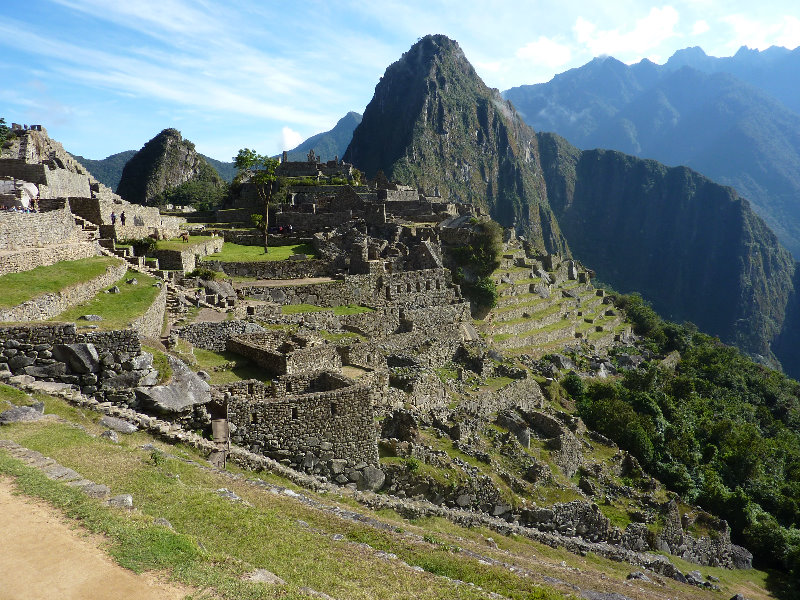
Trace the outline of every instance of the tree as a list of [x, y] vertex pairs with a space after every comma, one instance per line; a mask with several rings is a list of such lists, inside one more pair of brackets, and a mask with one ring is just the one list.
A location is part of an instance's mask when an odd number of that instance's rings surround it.
[[277, 179], [275, 172], [279, 161], [266, 155], [260, 155], [254, 150], [243, 148], [234, 159], [234, 164], [239, 172], [236, 178], [241, 179], [248, 177], [248, 182], [255, 185], [259, 197], [264, 203], [263, 225], [264, 233], [264, 245], [265, 253], [268, 252], [268, 232], [269, 206], [272, 198], [273, 188]]
[[9, 127], [7, 126], [4, 118], [0, 117], [0, 144], [2, 144], [7, 138], [10, 131]]

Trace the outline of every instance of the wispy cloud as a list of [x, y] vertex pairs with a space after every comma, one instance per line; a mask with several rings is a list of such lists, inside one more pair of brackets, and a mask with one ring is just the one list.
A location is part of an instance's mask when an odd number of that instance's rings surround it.
[[731, 28], [733, 42], [727, 45], [730, 50], [734, 50], [742, 45], [761, 50], [765, 49], [773, 45], [782, 46], [793, 49], [800, 45], [800, 18], [790, 15], [777, 16], [770, 20], [754, 19], [749, 15], [738, 13], [725, 16], [720, 20]]
[[537, 40], [530, 42], [517, 50], [515, 54], [519, 58], [532, 61], [538, 64], [553, 68], [560, 67], [569, 62], [572, 54], [570, 47], [568, 45], [560, 43], [550, 38], [540, 36]]
[[668, 5], [661, 8], [652, 8], [646, 16], [635, 21], [633, 27], [627, 29], [619, 28], [603, 30], [593, 23], [580, 16], [575, 23], [574, 30], [578, 43], [584, 46], [594, 55], [613, 55], [619, 57], [640, 57], [645, 56], [652, 50], [668, 39], [677, 35], [675, 29], [679, 20], [679, 15], [676, 9]]

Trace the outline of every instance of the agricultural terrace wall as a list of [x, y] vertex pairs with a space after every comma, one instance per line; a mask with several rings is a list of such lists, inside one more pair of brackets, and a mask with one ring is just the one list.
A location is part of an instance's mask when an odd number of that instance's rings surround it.
[[53, 293], [43, 294], [19, 305], [6, 309], [0, 309], [0, 322], [23, 322], [47, 320], [65, 311], [70, 307], [89, 300], [102, 290], [110, 286], [124, 276], [127, 271], [127, 263], [123, 263], [109, 266], [104, 273], [88, 281], [82, 282]]
[[0, 177], [10, 177], [39, 185], [46, 185], [45, 165], [41, 164], [32, 164], [28, 163], [23, 159], [2, 159], [0, 162]]
[[144, 314], [134, 320], [131, 324], [132, 328], [138, 332], [141, 337], [159, 338], [164, 326], [164, 318], [166, 310], [167, 289], [167, 285], [162, 285], [159, 293], [151, 305]]
[[342, 362], [335, 346], [326, 344], [310, 344], [306, 346], [298, 345], [297, 340], [291, 340], [288, 336], [276, 333], [258, 333], [230, 337], [227, 342], [227, 350], [248, 358], [274, 375], [293, 375], [305, 372], [322, 371], [341, 371]]
[[81, 230], [75, 223], [74, 218], [68, 207], [46, 212], [34, 213], [20, 213], [8, 211], [0, 211], [0, 250], [15, 250], [23, 248], [41, 247], [78, 241]]
[[91, 192], [90, 181], [87, 174], [73, 172], [65, 169], [57, 168], [54, 169], [48, 168], [44, 170], [45, 183], [39, 185], [39, 194], [40, 198], [55, 198], [75, 196], [76, 197], [91, 197]]
[[209, 322], [196, 323], [172, 329], [171, 332], [196, 347], [217, 352], [226, 351], [227, 341], [231, 336], [255, 333], [264, 333], [265, 329], [255, 323], [242, 320], [235, 320], [215, 323]]
[[152, 251], [150, 254], [158, 259], [160, 268], [164, 270], [178, 270], [186, 272], [194, 270], [197, 266], [197, 257], [203, 257], [218, 252], [222, 249], [224, 242], [223, 238], [213, 238], [204, 242], [188, 245], [185, 250], [170, 250], [164, 249]]
[[77, 242], [56, 245], [40, 248], [27, 248], [20, 250], [0, 253], [0, 275], [28, 271], [40, 266], [47, 266], [62, 261], [78, 260], [95, 256], [99, 254], [97, 242]]
[[279, 286], [273, 287], [254, 285], [245, 285], [239, 288], [244, 297], [273, 302], [283, 305], [295, 304], [307, 304], [329, 307], [360, 303], [366, 295], [354, 285], [348, 285], [351, 281], [345, 280], [336, 280], [331, 282], [308, 284]]
[[[126, 215], [126, 227], [157, 229], [164, 232], [173, 232], [175, 237], [179, 232], [181, 223], [185, 223], [185, 219], [181, 217], [161, 215], [158, 208], [143, 206], [126, 202], [114, 196], [100, 198], [73, 194], [68, 199], [72, 212], [97, 225], [111, 225], [111, 215], [112, 211], [118, 217], [124, 211]], [[121, 222], [117, 220], [116, 225], [121, 228]], [[135, 228], [133, 232], [144, 231]]]
[[373, 405], [369, 388], [354, 383], [332, 390], [260, 400], [248, 395], [248, 382], [241, 382], [236, 386], [229, 386], [228, 419], [236, 428], [232, 436], [233, 442], [279, 460], [287, 460], [297, 468], [334, 477], [344, 476], [344, 481], [359, 481], [361, 468], [378, 465], [376, 433], [373, 422]]
[[331, 274], [331, 267], [328, 261], [313, 259], [300, 260], [263, 261], [245, 262], [226, 262], [214, 260], [203, 260], [202, 266], [229, 276], [250, 277], [256, 277], [260, 279], [278, 279], [285, 280], [327, 276]]

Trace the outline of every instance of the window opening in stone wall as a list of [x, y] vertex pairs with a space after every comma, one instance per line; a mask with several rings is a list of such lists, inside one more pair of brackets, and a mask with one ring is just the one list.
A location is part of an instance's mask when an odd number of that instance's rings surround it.
[[292, 407], [291, 410], [291, 417], [294, 421], [295, 420], [298, 418], [298, 410], [296, 407]]
[[408, 282], [406, 287], [407, 287], [406, 291], [409, 292], [413, 291], [412, 290], [412, 287], [410, 282]]
[[425, 285], [425, 287], [426, 291], [430, 291], [432, 286], [430, 280], [426, 280]]
[[418, 280], [416, 283], [416, 290], [417, 292], [421, 292], [421, 284]]
[[335, 417], [337, 415], [338, 409], [337, 405], [335, 403], [331, 403], [330, 407], [330, 411], [331, 417]]
[[253, 382], [249, 382], [251, 383], [248, 383], [248, 394], [252, 396], [255, 392], [255, 385]]

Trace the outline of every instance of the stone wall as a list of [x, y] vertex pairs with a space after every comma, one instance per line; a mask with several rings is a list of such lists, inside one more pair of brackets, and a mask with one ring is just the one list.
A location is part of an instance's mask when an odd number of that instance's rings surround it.
[[152, 367], [152, 356], [142, 352], [138, 334], [134, 329], [78, 333], [75, 324], [51, 323], [41, 324], [0, 326], [0, 371], [9, 371], [15, 375], [28, 375], [37, 379], [66, 383], [80, 388], [83, 393], [93, 395], [99, 399], [120, 402], [134, 401], [132, 388], [141, 385], [155, 385], [158, 381], [158, 374]]
[[252, 322], [241, 320], [234, 320], [215, 323], [209, 322], [203, 322], [191, 324], [181, 327], [172, 329], [172, 333], [196, 347], [217, 352], [226, 351], [227, 341], [231, 336], [255, 333], [265, 333], [264, 328]]
[[51, 265], [64, 260], [78, 260], [98, 255], [98, 247], [96, 242], [77, 242], [75, 243], [62, 244], [41, 248], [27, 248], [20, 250], [0, 253], [0, 275], [26, 271], [42, 266]]
[[365, 294], [361, 291], [341, 280], [322, 283], [272, 287], [243, 285], [240, 290], [244, 297], [273, 302], [283, 305], [294, 304], [307, 304], [331, 307], [359, 303]]
[[230, 337], [227, 342], [227, 350], [248, 358], [274, 375], [297, 375], [305, 372], [326, 371], [341, 371], [342, 362], [335, 346], [299, 336], [290, 335], [277, 333], [257, 333]]
[[37, 213], [20, 213], [5, 211], [0, 211], [0, 250], [12, 250], [35, 247], [40, 247], [77, 241], [81, 231], [80, 227], [76, 226], [73, 215], [67, 206], [59, 210]]
[[482, 418], [486, 418], [493, 414], [509, 408], [517, 408], [527, 411], [543, 408], [545, 401], [545, 397], [538, 383], [533, 378], [528, 378], [514, 381], [496, 391], [484, 393], [477, 396], [464, 396], [459, 404], [459, 409], [471, 415]]
[[293, 229], [299, 232], [314, 233], [326, 229], [332, 229], [352, 220], [353, 218], [353, 211], [346, 211], [342, 212], [312, 213], [288, 212], [277, 212], [270, 226], [283, 226], [292, 225]]
[[286, 280], [329, 276], [331, 273], [330, 262], [316, 259], [301, 260], [262, 261], [250, 262], [224, 262], [213, 260], [202, 260], [202, 266], [225, 274], [229, 276], [254, 277], [261, 279], [273, 279]]
[[[233, 386], [216, 386], [217, 391], [224, 391], [228, 397], [228, 415], [230, 423], [236, 427], [231, 440], [259, 453], [287, 462], [299, 469], [328, 476], [340, 483], [359, 482], [364, 476], [365, 467], [378, 465], [377, 439], [373, 419], [373, 407], [369, 389], [340, 376], [336, 380], [341, 387], [329, 390], [269, 399], [265, 396], [269, 389], [262, 384], [258, 386], [262, 397], [258, 398], [247, 394], [251, 389], [255, 392], [257, 387], [245, 381]], [[332, 375], [322, 375], [332, 381], [322, 382], [328, 388], [334, 383]]]
[[159, 338], [164, 327], [164, 319], [166, 310], [167, 288], [165, 283], [154, 301], [144, 314], [134, 320], [131, 324], [132, 328], [138, 332], [141, 337]]
[[116, 265], [109, 266], [105, 273], [90, 280], [63, 289], [55, 293], [44, 294], [14, 307], [0, 310], [0, 322], [24, 322], [46, 320], [56, 316], [72, 306], [89, 300], [102, 290], [109, 287], [124, 276], [127, 271], [127, 263], [121, 262]]
[[464, 322], [471, 322], [470, 304], [467, 302], [461, 302], [442, 306], [433, 306], [422, 308], [402, 308], [400, 317], [404, 328], [407, 330], [422, 331], [430, 331], [438, 329], [444, 324], [450, 324]]
[[414, 361], [419, 365], [436, 368], [454, 360], [461, 346], [461, 335], [457, 325], [443, 325], [438, 329], [423, 337], [417, 332], [402, 333], [351, 345], [342, 348], [342, 358], [343, 364], [369, 369], [385, 370], [390, 366], [387, 361], [388, 356], [413, 356]]
[[178, 270], [186, 272], [194, 270], [197, 266], [197, 258], [206, 256], [220, 251], [224, 243], [223, 238], [212, 238], [211, 240], [187, 246], [186, 250], [156, 250], [149, 254], [158, 259], [160, 268], [164, 270]]

